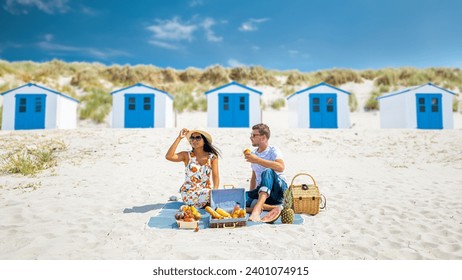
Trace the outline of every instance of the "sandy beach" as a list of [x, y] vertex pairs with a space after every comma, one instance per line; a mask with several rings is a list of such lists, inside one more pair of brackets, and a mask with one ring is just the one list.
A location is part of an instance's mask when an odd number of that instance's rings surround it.
[[[33, 177], [0, 174], [0, 259], [49, 259], [56, 260], [105, 259], [109, 260], [128, 259], [219, 259], [281, 259], [348, 260], [365, 259], [462, 260], [462, 114], [454, 113], [454, 129], [444, 130], [379, 129], [379, 113], [351, 113], [351, 129], [331, 130], [289, 129], [286, 111], [264, 111], [262, 117], [272, 130], [271, 144], [279, 146], [284, 154], [288, 179], [300, 172], [307, 172], [313, 175], [327, 200], [327, 208], [315, 216], [304, 215], [304, 225], [263, 225], [234, 229], [205, 229], [196, 233], [191, 231], [151, 229], [147, 225], [149, 218], [157, 214], [171, 195], [178, 195], [178, 189], [183, 180], [183, 165], [169, 162], [163, 156], [182, 127], [206, 129], [213, 135], [215, 144], [223, 153], [220, 163], [221, 184], [231, 184], [247, 188], [251, 173], [250, 166], [242, 157], [242, 150], [250, 146], [249, 129], [207, 129], [206, 124], [206, 113], [183, 113], [176, 117], [177, 128], [159, 129], [113, 129], [103, 126], [87, 126], [72, 130], [26, 131], [0, 131], [1, 154], [11, 143], [20, 142], [32, 145], [51, 139], [63, 141], [68, 148], [58, 154], [58, 165]], [[189, 145], [183, 140], [179, 149], [188, 149]]]

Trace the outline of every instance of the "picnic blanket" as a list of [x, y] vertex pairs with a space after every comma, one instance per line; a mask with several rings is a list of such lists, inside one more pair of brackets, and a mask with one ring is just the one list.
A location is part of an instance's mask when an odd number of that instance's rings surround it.
[[[174, 216], [183, 203], [178, 201], [174, 202], [167, 202], [157, 215], [150, 218], [147, 224], [150, 228], [165, 229], [178, 229], [178, 226]], [[202, 216], [201, 220], [199, 222], [199, 228], [204, 229], [209, 228], [209, 214], [203, 209], [198, 209]], [[303, 224], [304, 221], [302, 216], [299, 214], [295, 214], [294, 224]], [[266, 223], [247, 221], [247, 226], [265, 225]], [[279, 219], [272, 224], [282, 224], [280, 217]]]

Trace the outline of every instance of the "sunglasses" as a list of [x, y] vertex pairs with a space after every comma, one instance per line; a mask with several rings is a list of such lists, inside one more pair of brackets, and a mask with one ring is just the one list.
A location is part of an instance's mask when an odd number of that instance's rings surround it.
[[255, 134], [251, 133], [250, 136], [252, 138], [257, 137], [255, 136], [260, 136], [263, 134]]
[[195, 141], [193, 140], [200, 141], [202, 138], [202, 136], [191, 136], [189, 137], [190, 141]]

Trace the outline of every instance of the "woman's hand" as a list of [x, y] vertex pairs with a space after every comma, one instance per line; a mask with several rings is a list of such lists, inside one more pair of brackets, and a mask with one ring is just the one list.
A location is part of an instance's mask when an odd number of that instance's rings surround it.
[[182, 129], [181, 130], [178, 137], [181, 139], [185, 138], [189, 131], [188, 129], [184, 128]]

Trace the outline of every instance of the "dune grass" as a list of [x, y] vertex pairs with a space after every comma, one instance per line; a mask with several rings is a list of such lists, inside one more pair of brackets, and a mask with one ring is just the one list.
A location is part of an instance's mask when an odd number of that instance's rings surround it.
[[354, 112], [356, 111], [358, 107], [358, 103], [355, 93], [351, 92], [350, 93], [348, 102], [349, 104], [350, 112]]
[[364, 110], [367, 111], [375, 111], [379, 110], [379, 103], [377, 99], [381, 94], [379, 91], [373, 91], [366, 102], [364, 106]]
[[14, 142], [5, 148], [6, 152], [0, 158], [0, 170], [2, 173], [13, 174], [20, 174], [26, 176], [35, 175], [40, 171], [54, 167], [57, 165], [57, 153], [67, 150], [67, 146], [62, 140], [49, 140], [36, 144]]
[[274, 100], [270, 103], [270, 107], [276, 110], [278, 110], [284, 107], [286, 103], [285, 100], [285, 98], [279, 98], [275, 100]]
[[111, 109], [112, 103], [112, 96], [108, 93], [97, 88], [90, 89], [90, 93], [84, 96], [80, 99], [81, 103], [79, 114], [80, 119], [85, 120], [83, 119], [88, 119], [92, 120], [97, 123], [103, 123], [105, 120]]
[[[336, 69], [308, 72], [301, 72], [297, 70], [281, 71], [266, 69], [260, 66], [245, 66], [226, 68], [219, 65], [214, 65], [204, 69], [199, 69], [191, 67], [184, 70], [177, 70], [170, 68], [163, 69], [152, 65], [113, 65], [107, 66], [97, 63], [68, 63], [58, 60], [41, 63], [27, 61], [21, 62], [9, 62], [0, 60], [0, 76], [12, 75], [15, 79], [0, 86], [0, 93], [28, 82], [39, 82], [77, 99], [83, 103], [79, 112], [80, 119], [90, 119], [97, 123], [104, 122], [110, 110], [112, 103], [109, 93], [113, 90], [139, 83], [143, 83], [167, 92], [174, 96], [174, 107], [178, 112], [189, 111], [201, 111], [206, 110], [207, 104], [204, 92], [233, 81], [249, 86], [269, 86], [277, 88], [281, 94], [281, 99], [273, 101], [269, 104], [261, 103], [262, 110], [267, 107], [282, 108], [285, 102], [284, 98], [295, 92], [299, 88], [309, 87], [321, 82], [325, 82], [337, 87], [347, 83], [361, 83], [365, 80], [374, 80], [374, 87], [366, 104], [360, 104], [367, 110], [378, 110], [378, 102], [374, 99], [382, 94], [394, 91], [399, 88], [415, 86], [431, 82], [438, 86], [455, 91], [462, 91], [462, 70], [458, 68], [448, 68], [436, 67], [420, 69], [410, 67], [396, 68], [387, 68], [376, 70], [369, 69], [360, 71], [348, 69]], [[59, 86], [56, 79], [63, 76], [72, 77], [69, 85]], [[349, 100], [350, 110], [355, 111], [359, 105], [355, 96], [351, 95]], [[460, 106], [458, 100], [454, 99], [453, 110], [458, 111]], [[81, 96], [77, 96], [77, 92], [82, 92]]]

